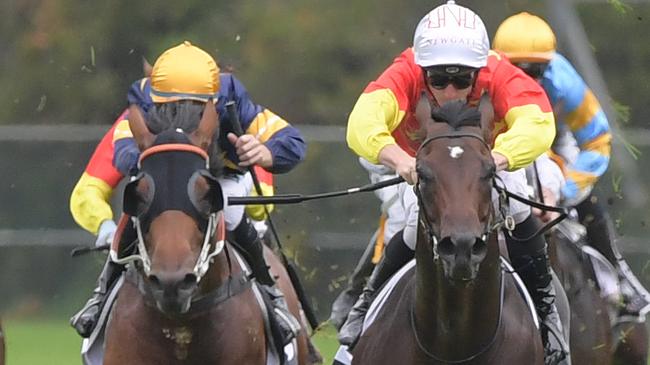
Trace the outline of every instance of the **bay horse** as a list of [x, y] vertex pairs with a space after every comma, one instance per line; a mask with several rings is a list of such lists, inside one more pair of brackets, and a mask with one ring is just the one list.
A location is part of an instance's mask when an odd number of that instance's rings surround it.
[[646, 365], [648, 362], [650, 336], [649, 336], [646, 321], [642, 322], [624, 322], [618, 323], [614, 326], [613, 331], [614, 337], [616, 342], [614, 356], [614, 360], [613, 364], [618, 365]]
[[420, 205], [414, 268], [407, 271], [392, 288], [370, 324], [366, 323], [366, 328], [352, 352], [352, 364], [543, 364], [544, 352], [536, 320], [516, 286], [515, 279], [502, 268], [497, 237], [493, 227], [496, 220], [491, 196], [495, 167], [487, 140], [488, 131], [481, 127], [481, 115], [478, 110], [459, 102], [447, 103], [431, 115], [429, 102], [423, 97], [415, 112], [427, 135], [416, 154], [416, 164], [419, 180], [415, 188]]
[[[140, 157], [140, 174], [127, 185], [124, 192], [124, 212], [132, 217], [137, 233], [138, 259], [127, 267], [126, 277], [117, 295], [106, 330], [103, 365], [154, 364], [240, 364], [267, 365], [267, 349], [273, 348], [265, 330], [265, 313], [258, 303], [259, 292], [251, 281], [239, 256], [225, 238], [225, 228], [221, 213], [224, 204], [220, 184], [207, 170], [207, 151], [218, 128], [218, 120], [213, 103], [207, 102], [197, 129], [191, 133], [171, 129], [154, 136], [148, 129], [137, 106], [130, 106], [130, 126], [142, 153]], [[275, 255], [265, 248], [266, 258], [295, 318], [301, 318], [299, 303], [286, 272]], [[294, 342], [295, 353], [285, 356], [290, 364], [307, 364], [308, 337], [304, 327]]]
[[572, 363], [577, 364], [604, 365], [612, 364], [614, 341], [611, 324], [611, 306], [601, 295], [596, 276], [588, 255], [562, 231], [570, 230], [571, 225], [561, 221], [560, 226], [564, 228], [553, 230], [549, 238], [549, 254], [551, 263], [566, 293], [571, 308], [570, 327], [570, 342]]
[[[552, 266], [557, 274], [567, 295], [571, 308], [570, 341], [572, 360], [574, 364], [612, 365], [646, 365], [648, 357], [648, 331], [645, 323], [629, 322], [616, 322], [617, 308], [603, 297], [591, 260], [587, 254], [582, 251], [581, 247], [587, 244], [583, 238], [570, 238], [571, 222], [562, 222], [559, 227], [550, 234], [550, 254]], [[579, 241], [574, 243], [571, 239]]]

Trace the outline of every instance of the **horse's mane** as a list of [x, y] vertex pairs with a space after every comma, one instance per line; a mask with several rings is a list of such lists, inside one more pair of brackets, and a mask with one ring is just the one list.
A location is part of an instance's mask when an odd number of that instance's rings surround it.
[[[149, 110], [145, 119], [147, 127], [153, 134], [157, 135], [155, 144], [170, 143], [191, 143], [189, 139], [182, 133], [177, 133], [176, 130], [180, 129], [185, 133], [191, 133], [196, 130], [202, 117], [205, 104], [200, 102], [189, 100], [184, 100], [173, 102], [156, 104]], [[208, 153], [210, 160], [210, 170], [213, 175], [218, 176], [222, 175], [223, 165], [223, 158], [218, 143], [218, 132], [216, 132], [212, 140]]]
[[481, 127], [481, 114], [478, 108], [470, 106], [464, 101], [453, 101], [447, 103], [440, 107], [432, 109], [431, 116], [435, 122], [446, 123], [455, 129], [465, 126], [470, 126]]
[[156, 135], [153, 145], [174, 144], [191, 144], [190, 140], [185, 133], [175, 130], [166, 130]]

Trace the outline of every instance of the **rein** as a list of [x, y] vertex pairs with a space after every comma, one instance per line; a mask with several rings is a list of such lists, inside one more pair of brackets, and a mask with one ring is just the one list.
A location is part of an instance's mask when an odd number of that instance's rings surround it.
[[[502, 217], [502, 221], [498, 222], [493, 226], [488, 228], [485, 233], [481, 238], [486, 237], [491, 232], [503, 226], [504, 233], [509, 235], [512, 239], [518, 242], [524, 242], [543, 234], [559, 223], [568, 216], [568, 212], [566, 208], [557, 206], [551, 206], [520, 196], [509, 191], [503, 186], [498, 185], [497, 180], [501, 182], [501, 178], [495, 174], [492, 180], [493, 187], [499, 194], [499, 209]], [[516, 224], [513, 217], [507, 213], [508, 199], [511, 198], [529, 206], [545, 211], [559, 212], [559, 216], [547, 223], [531, 235], [523, 238], [517, 237], [512, 234]], [[454, 131], [452, 132], [438, 135], [427, 138], [420, 146], [416, 154], [420, 152], [424, 146], [435, 140], [446, 138], [456, 138], [467, 137], [477, 139], [489, 150], [492, 150], [483, 137], [478, 134], [469, 132]], [[438, 239], [434, 233], [430, 222], [425, 213], [425, 220], [420, 222], [425, 223], [425, 230], [436, 246]], [[420, 202], [421, 200], [421, 195], [418, 182], [414, 188]], [[420, 203], [420, 208], [425, 212], [427, 211]]]

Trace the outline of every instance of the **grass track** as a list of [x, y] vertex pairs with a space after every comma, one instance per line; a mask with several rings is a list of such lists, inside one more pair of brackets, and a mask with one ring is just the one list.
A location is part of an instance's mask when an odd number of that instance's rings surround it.
[[[7, 354], [7, 365], [33, 365], [37, 364], [50, 365], [68, 365], [81, 364], [79, 353], [81, 341], [74, 331], [65, 320], [42, 319], [18, 320], [3, 319], [2, 325], [6, 336]], [[331, 364], [332, 357], [337, 348], [336, 336], [332, 327], [325, 327], [314, 336], [314, 341], [325, 359], [324, 364]]]

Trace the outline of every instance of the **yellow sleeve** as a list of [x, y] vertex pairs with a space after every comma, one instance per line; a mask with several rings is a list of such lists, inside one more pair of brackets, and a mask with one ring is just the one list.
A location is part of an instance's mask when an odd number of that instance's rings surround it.
[[503, 155], [508, 159], [509, 165], [508, 171], [512, 171], [525, 167], [532, 163], [535, 159], [550, 148], [555, 137], [555, 120], [552, 112], [545, 113], [540, 109], [538, 105], [531, 104], [529, 105], [515, 107], [509, 110], [505, 117], [505, 121], [508, 127], [507, 131], [498, 135], [495, 140], [494, 151]]
[[113, 142], [117, 142], [115, 141], [126, 138], [133, 138], [133, 135], [130, 129], [129, 123], [129, 119], [122, 119], [116, 126], [113, 133]]
[[70, 199], [70, 210], [75, 221], [84, 229], [96, 235], [100, 225], [104, 220], [113, 219], [113, 213], [109, 201], [112, 194], [112, 189], [107, 183], [100, 179], [91, 176], [84, 172], [72, 192]]
[[[264, 205], [246, 205], [245, 209], [248, 215], [253, 219], [258, 221], [262, 221], [268, 218], [266, 211], [272, 212], [274, 208], [274, 204], [267, 204], [266, 206], [267, 210], [264, 209]], [[272, 196], [274, 193], [274, 189], [273, 185], [269, 185], [262, 182], [260, 182], [260, 188], [261, 186], [263, 196]], [[250, 196], [259, 196], [254, 188], [250, 191]]]
[[388, 89], [380, 89], [371, 92], [362, 94], [356, 103], [350, 115], [348, 122], [346, 138], [348, 145], [356, 154], [372, 163], [378, 163], [378, 156], [380, 151], [387, 145], [396, 144], [395, 140], [391, 134], [397, 127], [403, 118], [405, 113], [399, 109], [397, 100], [393, 92]]

